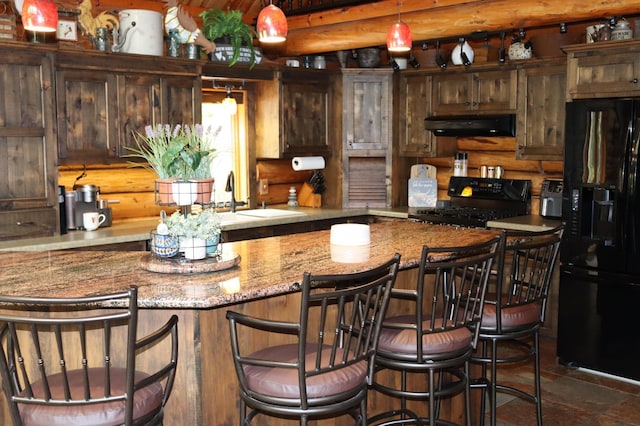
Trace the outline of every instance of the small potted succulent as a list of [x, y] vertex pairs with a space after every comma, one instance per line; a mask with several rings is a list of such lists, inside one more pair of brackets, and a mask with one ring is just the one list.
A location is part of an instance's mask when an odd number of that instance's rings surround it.
[[251, 26], [243, 21], [243, 16], [241, 10], [229, 10], [225, 11], [217, 8], [211, 8], [199, 13], [203, 23], [202, 34], [208, 39], [216, 43], [216, 50], [210, 54], [210, 59], [229, 63], [229, 67], [239, 62], [246, 62], [252, 67], [261, 61], [261, 56], [259, 51], [257, 51], [253, 44], [255, 32]]
[[167, 227], [169, 235], [173, 236], [179, 239], [180, 252], [184, 252], [186, 259], [202, 259], [206, 257], [207, 253], [215, 252], [220, 239], [221, 227], [221, 223], [219, 217], [213, 209], [207, 208], [197, 212], [185, 213], [177, 211], [166, 218], [165, 223]]
[[[142, 166], [155, 172], [158, 178], [155, 184], [160, 204], [170, 204], [173, 200], [179, 205], [185, 205], [210, 202], [213, 183], [210, 167], [212, 161], [215, 156], [215, 148], [210, 146], [209, 137], [216, 137], [220, 129], [213, 131], [209, 128], [206, 133], [201, 124], [189, 125], [177, 125], [173, 127], [167, 124], [145, 127], [145, 135], [138, 133], [134, 134], [137, 147], [127, 147], [130, 153], [126, 157], [136, 157], [144, 159], [147, 163], [129, 162], [136, 166]], [[188, 187], [185, 192], [186, 197], [181, 197], [182, 192], [177, 191], [184, 186]]]

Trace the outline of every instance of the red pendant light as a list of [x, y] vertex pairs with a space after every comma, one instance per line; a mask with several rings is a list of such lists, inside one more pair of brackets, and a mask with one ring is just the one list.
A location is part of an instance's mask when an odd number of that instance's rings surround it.
[[398, 1], [398, 21], [390, 27], [387, 34], [387, 47], [389, 52], [396, 53], [405, 53], [410, 51], [412, 46], [412, 38], [411, 31], [408, 25], [400, 20], [400, 1]]
[[58, 19], [58, 12], [55, 3], [51, 0], [25, 0], [22, 9], [22, 22], [25, 30], [37, 32], [53, 32], [57, 31]]
[[285, 41], [288, 31], [288, 26], [286, 18], [283, 11], [273, 4], [270, 4], [262, 9], [258, 16], [257, 20], [256, 31], [259, 41], [263, 43], [277, 43]]

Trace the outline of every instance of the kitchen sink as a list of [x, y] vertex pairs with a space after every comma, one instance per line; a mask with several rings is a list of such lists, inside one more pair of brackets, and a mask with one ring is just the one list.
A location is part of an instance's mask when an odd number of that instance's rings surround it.
[[240, 210], [236, 212], [221, 212], [217, 213], [220, 219], [222, 225], [241, 222], [247, 222], [262, 219], [297, 216], [306, 215], [305, 213], [291, 210], [269, 209], [251, 209], [249, 210]]
[[237, 215], [248, 216], [252, 217], [265, 218], [272, 218], [293, 216], [297, 216], [306, 215], [306, 213], [292, 210], [271, 209], [267, 208], [265, 209], [260, 209], [240, 210], [236, 212]]

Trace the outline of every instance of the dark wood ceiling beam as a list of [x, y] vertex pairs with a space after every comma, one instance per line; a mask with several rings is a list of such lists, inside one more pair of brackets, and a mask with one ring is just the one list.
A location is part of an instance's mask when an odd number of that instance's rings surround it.
[[[640, 10], [640, 0], [547, 0], [519, 0], [515, 3], [511, 0], [468, 0], [430, 1], [425, 9], [424, 1], [410, 0], [403, 2], [401, 18], [411, 27], [414, 40], [420, 41], [466, 35], [478, 31], [494, 31], [504, 29], [542, 27], [555, 24], [594, 20], [607, 16], [637, 14]], [[289, 18], [289, 34], [281, 52], [288, 55], [310, 54], [372, 46], [383, 46], [386, 42], [386, 34], [397, 12], [397, 6], [390, 12], [391, 3], [396, 4], [395, 0], [386, 1], [351, 8], [341, 12], [331, 11]], [[423, 4], [422, 9], [417, 9], [418, 2]]]

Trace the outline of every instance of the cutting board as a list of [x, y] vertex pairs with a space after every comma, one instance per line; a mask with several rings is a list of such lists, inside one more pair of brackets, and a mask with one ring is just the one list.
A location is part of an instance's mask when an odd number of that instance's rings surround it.
[[410, 178], [430, 178], [435, 179], [437, 176], [437, 168], [434, 166], [426, 164], [419, 164], [411, 166]]
[[408, 203], [409, 207], [435, 207], [437, 203], [437, 170], [435, 166], [424, 164], [420, 164], [411, 166], [410, 178], [408, 184]]

